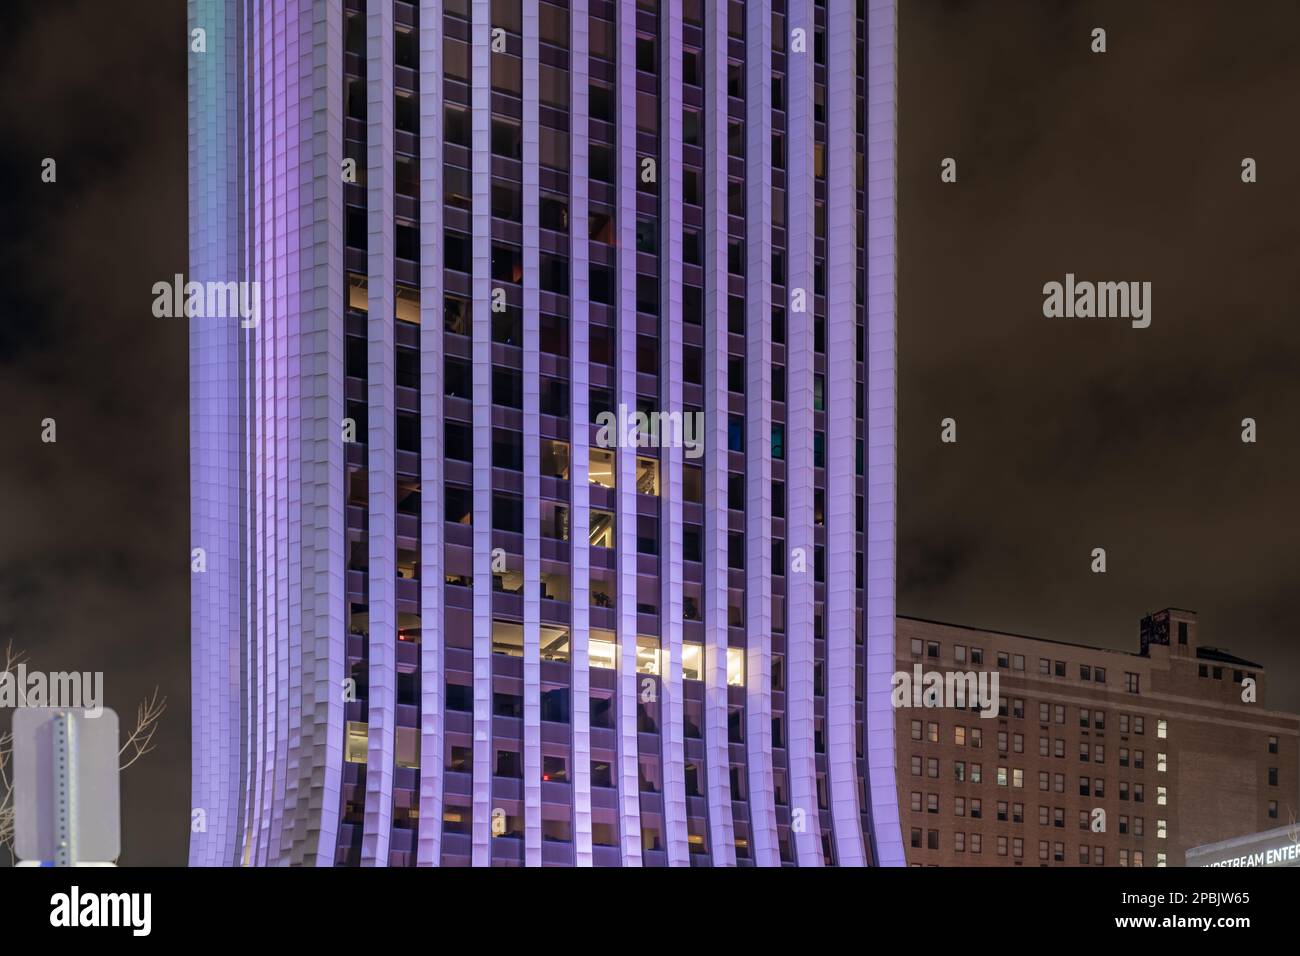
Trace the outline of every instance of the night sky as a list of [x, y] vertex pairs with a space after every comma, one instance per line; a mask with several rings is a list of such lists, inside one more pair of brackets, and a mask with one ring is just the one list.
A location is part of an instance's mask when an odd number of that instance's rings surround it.
[[[1119, 649], [1134, 649], [1143, 613], [1172, 605], [1200, 612], [1201, 639], [1267, 666], [1269, 706], [1300, 710], [1295, 490], [1300, 486], [1300, 268], [1300, 10], [1292, 3], [1107, 4], [900, 1], [899, 613]], [[151, 284], [187, 270], [185, 8], [181, 0], [7, 0], [0, 8], [0, 269], [0, 425], [7, 442], [0, 464], [0, 645], [11, 638], [40, 670], [104, 670], [107, 701], [130, 726], [137, 702], [157, 685], [170, 704], [154, 752], [123, 774], [124, 865], [185, 862], [189, 803], [187, 362], [185, 324], [151, 316]], [[1070, 272], [1082, 279], [1152, 282], [1152, 324], [1042, 317], [1042, 286]], [[957, 444], [939, 443], [942, 418], [957, 419]], [[40, 183], [41, 159], [58, 160], [58, 183]], [[1088, 51], [1093, 27], [1106, 28], [1108, 53]], [[942, 158], [957, 159], [957, 184], [939, 182]], [[1257, 419], [1259, 442], [1242, 444], [1240, 420]], [[1107, 549], [1107, 574], [1090, 573], [1092, 548]], [[1258, 183], [1240, 182], [1244, 156], [1258, 160]], [[42, 444], [40, 421], [56, 418], [58, 443]]]

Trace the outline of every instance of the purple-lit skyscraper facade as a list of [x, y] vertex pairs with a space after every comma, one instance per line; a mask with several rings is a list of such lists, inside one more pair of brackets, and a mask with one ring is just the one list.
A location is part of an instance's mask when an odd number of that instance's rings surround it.
[[194, 865], [902, 865], [889, 676], [894, 672], [895, 330], [895, 0], [623, 0], [189, 0], [191, 282], [257, 282], [261, 320], [190, 319]]

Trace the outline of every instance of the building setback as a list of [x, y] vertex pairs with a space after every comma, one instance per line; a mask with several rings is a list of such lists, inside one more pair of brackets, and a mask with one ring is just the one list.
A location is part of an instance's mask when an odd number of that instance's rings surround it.
[[[1265, 669], [1200, 642], [1196, 614], [1168, 608], [1141, 620], [1139, 652], [1135, 654], [907, 618], [897, 621], [897, 664], [899, 672], [996, 672], [999, 679], [997, 716], [983, 719], [975, 708], [900, 707], [896, 729], [899, 760], [898, 783], [908, 864], [954, 866], [1182, 866], [1188, 849], [1294, 822], [1300, 809], [1300, 716], [1265, 709]], [[1255, 681], [1255, 701], [1247, 703], [1249, 681]]]
[[[193, 865], [902, 865], [890, 680], [894, 665], [895, 141], [895, 2], [576, 0], [190, 0], [190, 281], [259, 283], [260, 322], [191, 318], [193, 798]], [[639, 413], [668, 415], [656, 444], [635, 446], [601, 423]]]

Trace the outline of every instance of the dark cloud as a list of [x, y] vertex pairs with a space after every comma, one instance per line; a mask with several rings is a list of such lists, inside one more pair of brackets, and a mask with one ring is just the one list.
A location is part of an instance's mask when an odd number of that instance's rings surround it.
[[[1293, 636], [1300, 605], [1293, 554], [1300, 473], [1300, 326], [1296, 321], [1300, 134], [1290, 118], [1300, 111], [1300, 11], [1287, 3], [1241, 8], [1220, 2], [1180, 5], [1006, 3], [1001, 5], [904, 3], [900, 15], [900, 612], [918, 616], [1134, 650], [1140, 615], [1169, 604], [1200, 611], [1203, 639], [1268, 665], [1270, 705], [1300, 710], [1300, 650]], [[1153, 323], [1144, 331], [1115, 320], [1050, 320], [1042, 317], [1042, 286], [1070, 271], [1082, 279], [1152, 281]], [[941, 184], [938, 163], [946, 155], [958, 159], [958, 184]], [[1242, 445], [1239, 422], [1248, 415], [1259, 421], [1259, 444]], [[1239, 165], [1246, 155], [1259, 161], [1259, 183], [1243, 185]], [[958, 420], [958, 445], [940, 445], [940, 419]], [[1092, 548], [1107, 548], [1108, 573], [1090, 573]], [[1108, 53], [1088, 51], [1093, 27], [1107, 29]]]
[[[83, 0], [7, 5], [0, 49], [0, 110], [5, 130], [2, 260], [8, 263], [0, 338], [0, 414], [7, 446], [0, 478], [0, 639], [28, 652], [33, 669], [104, 671], [106, 703], [118, 711], [125, 733], [133, 725], [137, 703], [157, 686], [169, 701], [154, 751], [122, 775], [124, 864], [179, 863], [185, 860], [188, 835], [189, 713], [187, 410], [186, 328], [151, 316], [152, 282], [184, 270], [187, 257], [184, 4], [162, 2], [105, 3]], [[40, 422], [49, 416], [57, 422], [57, 443], [42, 444]], [[41, 160], [57, 160], [58, 183], [40, 182]]]

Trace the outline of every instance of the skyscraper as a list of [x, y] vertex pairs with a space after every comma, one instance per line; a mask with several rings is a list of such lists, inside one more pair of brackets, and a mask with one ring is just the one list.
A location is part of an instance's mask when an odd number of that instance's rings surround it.
[[894, 2], [582, 0], [190, 0], [191, 283], [249, 282], [260, 304], [257, 322], [191, 317], [193, 864], [566, 865], [902, 864], [889, 681], [894, 668]]

